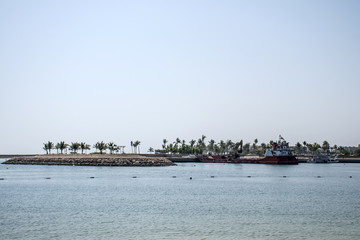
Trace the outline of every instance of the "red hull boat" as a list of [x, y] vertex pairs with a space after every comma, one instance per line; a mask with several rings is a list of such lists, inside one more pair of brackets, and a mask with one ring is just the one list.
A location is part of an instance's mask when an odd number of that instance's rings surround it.
[[287, 165], [294, 165], [298, 164], [298, 161], [293, 153], [293, 150], [290, 149], [288, 144], [280, 135], [280, 140], [276, 143], [273, 144], [272, 149], [267, 149], [263, 158], [239, 157], [235, 158], [235, 157], [223, 155], [207, 156], [198, 156], [197, 159], [202, 162], [209, 163], [241, 163], [264, 164]]

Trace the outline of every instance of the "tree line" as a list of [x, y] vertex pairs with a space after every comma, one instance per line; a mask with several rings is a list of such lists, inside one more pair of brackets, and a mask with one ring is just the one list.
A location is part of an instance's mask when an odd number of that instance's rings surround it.
[[[234, 142], [231, 140], [221, 140], [218, 142], [212, 139], [205, 141], [207, 137], [203, 135], [197, 140], [192, 139], [188, 142], [177, 137], [174, 142], [170, 142], [166, 139], [163, 139], [161, 149], [155, 149], [151, 147], [149, 148], [148, 152], [152, 153], [173, 154], [201, 154], [224, 155], [233, 153], [241, 149], [242, 154], [254, 154], [263, 155], [267, 149], [271, 147], [275, 141], [271, 141], [268, 143], [259, 143], [257, 138], [252, 143], [248, 142], [244, 144], [242, 139], [238, 142]], [[310, 143], [303, 141], [302, 143], [298, 142], [293, 146], [291, 147], [297, 155], [315, 154], [320, 152], [341, 154], [342, 155], [347, 156], [351, 155], [360, 156], [360, 149], [358, 149], [353, 152], [348, 151], [345, 147], [334, 145], [332, 147], [326, 139], [321, 145], [317, 143]], [[91, 145], [84, 142], [73, 142], [69, 145], [63, 141], [55, 144], [49, 140], [48, 142], [43, 144], [43, 148], [46, 152], [46, 154], [51, 154], [51, 150], [56, 149], [57, 152], [62, 154], [68, 150], [72, 153], [76, 154], [80, 149], [82, 154], [88, 150], [91, 150]], [[101, 155], [108, 150], [110, 154], [122, 152], [123, 154], [125, 146], [119, 146], [113, 142], [106, 143], [102, 141], [92, 145]], [[130, 141], [131, 149], [131, 153], [140, 154], [140, 140]]]
[[304, 140], [303, 143], [297, 142], [294, 147], [295, 152], [298, 154], [315, 154], [320, 152], [340, 154], [346, 156], [354, 155], [355, 156], [360, 156], [360, 149], [355, 150], [354, 152], [348, 151], [345, 147], [336, 145], [331, 146], [328, 141], [325, 140], [321, 145], [315, 142], [316, 143], [308, 143]]
[[[47, 154], [51, 154], [51, 150], [57, 149], [57, 154], [61, 153], [60, 154], [68, 153], [67, 152], [67, 150], [70, 150], [70, 153], [76, 154], [79, 150], [81, 150], [81, 154], [84, 154], [84, 151], [91, 150], [91, 145], [88, 144], [84, 142], [71, 142], [71, 144], [68, 144], [63, 141], [60, 142], [55, 144], [53, 142], [49, 141], [45, 143], [43, 143], [43, 150], [45, 150]], [[100, 154], [106, 153], [106, 150], [109, 150], [110, 154], [117, 153], [118, 153], [121, 149], [123, 154], [125, 146], [120, 146], [116, 144], [113, 142], [106, 143], [102, 141], [93, 145], [93, 149], [94, 148], [99, 151]], [[132, 152], [136, 153], [140, 153], [140, 144], [141, 142], [137, 140], [138, 141], [131, 141]]]
[[242, 145], [242, 140], [239, 142], [234, 142], [231, 140], [224, 141], [222, 140], [217, 144], [212, 138], [207, 144], [205, 140], [207, 136], [203, 135], [197, 140], [192, 139], [188, 143], [184, 140], [177, 138], [174, 142], [170, 142], [166, 139], [163, 138], [162, 149], [153, 150], [153, 148], [149, 148], [149, 152], [161, 153], [182, 154], [203, 154], [207, 153], [212, 154], [227, 154], [234, 151], [239, 148], [240, 145]]
[[[174, 141], [168, 141], [167, 139], [163, 139], [162, 144], [162, 149], [157, 149], [149, 148], [148, 152], [178, 154], [201, 154], [224, 155], [232, 153], [239, 150], [240, 145], [241, 147], [242, 154], [254, 154], [263, 155], [267, 149], [271, 147], [276, 141], [271, 140], [269, 143], [259, 143], [257, 138], [252, 142], [248, 142], [244, 144], [242, 139], [238, 142], [234, 142], [231, 140], [221, 140], [218, 142], [212, 139], [206, 142], [207, 136], [203, 135], [197, 140], [192, 139], [188, 142], [177, 137]], [[356, 155], [360, 156], [360, 150], [357, 150], [353, 153], [349, 152], [343, 147], [335, 145], [331, 146], [328, 141], [325, 140], [321, 145], [317, 143], [308, 143], [304, 140], [303, 143], [298, 142], [290, 148], [294, 150], [297, 155], [305, 154], [314, 154], [322, 152], [329, 153], [333, 153], [345, 155]]]

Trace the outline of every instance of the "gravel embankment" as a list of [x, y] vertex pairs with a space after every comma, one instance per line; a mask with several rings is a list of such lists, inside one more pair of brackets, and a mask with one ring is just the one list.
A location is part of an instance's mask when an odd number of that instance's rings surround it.
[[79, 154], [69, 155], [62, 155], [39, 155], [28, 157], [15, 157], [8, 160], [2, 164], [16, 164], [39, 165], [64, 165], [87, 166], [168, 166], [175, 165], [174, 163], [162, 157], [146, 157], [137, 155], [107, 154], [97, 154], [89, 155], [85, 154], [83, 155]]

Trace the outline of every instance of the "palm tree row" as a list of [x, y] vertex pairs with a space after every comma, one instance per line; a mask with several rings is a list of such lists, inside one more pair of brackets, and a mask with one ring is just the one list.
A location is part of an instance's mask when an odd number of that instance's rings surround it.
[[[186, 143], [186, 141], [178, 138], [173, 142], [169, 142], [167, 139], [163, 139], [162, 149], [158, 149], [154, 150], [151, 146], [149, 152], [178, 154], [213, 154], [222, 155], [233, 153], [240, 150], [245, 154], [264, 154], [267, 148], [269, 148], [273, 145], [274, 141], [258, 144], [258, 139], [255, 139], [253, 143], [245, 143], [243, 146], [243, 139], [238, 142], [234, 142], [231, 140], [221, 140], [217, 143], [212, 139], [206, 143], [206, 136], [202, 135], [197, 141], [193, 139]], [[348, 151], [343, 147], [335, 145], [331, 147], [328, 141], [324, 141], [321, 145], [316, 142], [312, 144], [303, 141], [303, 143], [297, 142], [293, 148], [296, 154], [315, 154], [320, 152], [335, 153], [346, 155], [356, 154], [360, 155], [360, 153], [356, 152], [352, 153]], [[77, 153], [81, 148], [81, 155], [84, 151], [92, 149], [90, 145], [83, 142], [79, 143], [73, 141], [70, 145], [62, 141], [54, 145], [54, 142], [49, 141], [43, 144], [43, 148], [46, 152], [46, 154], [51, 154], [51, 150], [55, 149], [62, 154], [69, 149], [73, 153]], [[100, 155], [108, 149], [111, 154], [118, 152], [122, 149], [123, 154], [125, 146], [119, 146], [112, 142], [108, 143], [102, 141], [97, 143], [92, 147], [100, 151]], [[140, 152], [140, 140], [130, 142], [132, 153], [139, 154]]]
[[[54, 143], [50, 141], [47, 141], [49, 142], [43, 144], [44, 146], [43, 148], [46, 152], [46, 154], [51, 154], [51, 149], [55, 149], [57, 150], [57, 154], [59, 154], [59, 149], [61, 154], [62, 154], [69, 149], [71, 153], [76, 154], [81, 148], [81, 154], [84, 154], [84, 151], [89, 150], [91, 149], [91, 145], [87, 144], [84, 142], [79, 143], [77, 142], [72, 142], [70, 145], [62, 141], [54, 145]], [[124, 149], [126, 147], [124, 146], [119, 146], [112, 142], [108, 143], [104, 143], [102, 140], [101, 142], [97, 142], [93, 147], [97, 150], [99, 150], [101, 154], [108, 149], [109, 149], [111, 155], [115, 152], [119, 152], [120, 149]], [[140, 145], [140, 141], [137, 141], [137, 145], [136, 146]]]
[[302, 142], [304, 143], [297, 142], [294, 148], [295, 152], [298, 154], [306, 154], [310, 153], [311, 154], [315, 154], [320, 152], [329, 153], [337, 153], [344, 154], [346, 151], [344, 147], [340, 147], [336, 145], [330, 146], [329, 142], [325, 140], [321, 145], [315, 142], [312, 144], [308, 143], [305, 141]]
[[[169, 142], [167, 139], [163, 139], [162, 149], [157, 149], [155, 150], [156, 153], [187, 154], [214, 154], [223, 155], [233, 153], [237, 151], [241, 150], [243, 154], [257, 154], [261, 155], [265, 153], [266, 149], [270, 148], [276, 141], [271, 140], [269, 143], [262, 143], [258, 144], [258, 139], [255, 139], [253, 143], [245, 143], [243, 146], [243, 139], [238, 142], [234, 142], [231, 140], [221, 140], [217, 143], [212, 139], [207, 143], [205, 142], [206, 136], [202, 135], [197, 141], [193, 139], [188, 142], [188, 145], [185, 140], [178, 138], [173, 142]], [[322, 145], [316, 143], [310, 144], [305, 141], [301, 144], [299, 141], [294, 147], [290, 147], [295, 150], [296, 154], [314, 154], [318, 152], [334, 153], [339, 153], [346, 154], [346, 151], [344, 147], [339, 147], [335, 145], [331, 147], [328, 141], [325, 140]], [[149, 152], [154, 151], [154, 149], [150, 147]]]
[[167, 139], [163, 139], [162, 149], [155, 150], [155, 152], [162, 153], [168, 153], [175, 154], [173, 153], [186, 154], [202, 154], [206, 153], [211, 154], [228, 154], [233, 152], [238, 151], [243, 142], [241, 141], [235, 143], [231, 140], [224, 141], [222, 140], [217, 144], [212, 138], [207, 144], [205, 140], [207, 136], [203, 135], [197, 141], [193, 139], [191, 140], [187, 144], [185, 140], [181, 140], [180, 138], [176, 138], [174, 142], [169, 143]]

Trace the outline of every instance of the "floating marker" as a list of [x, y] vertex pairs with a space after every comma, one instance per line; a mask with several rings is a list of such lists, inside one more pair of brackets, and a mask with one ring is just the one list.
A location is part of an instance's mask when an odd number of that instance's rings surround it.
[[216, 176], [211, 176], [211, 178], [214, 178]]
[[89, 177], [93, 179], [95, 177]]
[[172, 178], [176, 178], [176, 176], [172, 176]]
[[349, 177], [352, 178], [352, 176]]
[[283, 176], [283, 178], [286, 178], [288, 176]]
[[192, 180], [192, 177], [190, 177], [190, 180]]
[[134, 178], [138, 178], [135, 176], [131, 177]]

